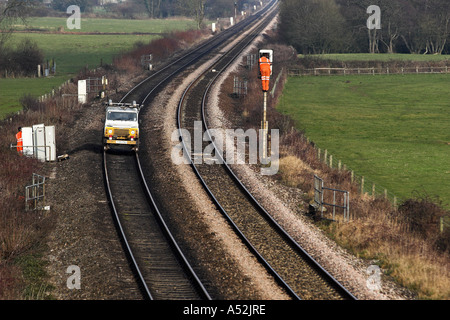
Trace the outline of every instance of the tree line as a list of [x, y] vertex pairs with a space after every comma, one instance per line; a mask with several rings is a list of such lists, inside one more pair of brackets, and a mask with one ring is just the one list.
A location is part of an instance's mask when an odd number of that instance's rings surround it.
[[[247, 3], [252, 3], [256, 4], [260, 2], [256, 0], [129, 0], [116, 3], [108, 3], [100, 5], [109, 13], [115, 14], [119, 17], [132, 18], [145, 16], [152, 18], [165, 18], [175, 16], [196, 16], [200, 12], [209, 18], [224, 17], [232, 15], [234, 11], [235, 2], [239, 10]], [[78, 5], [82, 12], [92, 12], [95, 8], [101, 4], [102, 0], [53, 0], [51, 4], [51, 8], [57, 11], [65, 11], [69, 5]]]
[[[259, 5], [260, 0], [130, 0], [105, 3], [105, 0], [52, 0], [49, 6], [43, 4], [43, 0], [8, 0], [11, 1], [33, 1], [36, 5], [33, 15], [42, 16], [58, 16], [66, 13], [67, 8], [71, 5], [77, 5], [80, 9], [81, 13], [88, 14], [92, 17], [97, 15], [102, 17], [136, 19], [152, 18], [165, 18], [177, 16], [184, 16], [193, 18], [197, 23], [198, 28], [202, 27], [204, 18], [215, 19], [219, 17], [229, 17], [234, 15], [235, 11], [238, 12], [254, 5]], [[101, 7], [101, 12], [97, 9]]]
[[[280, 7], [280, 34], [300, 53], [305, 54], [355, 52], [384, 53], [446, 54], [450, 53], [450, 1], [446, 0], [282, 0]], [[374, 12], [368, 12], [368, 8], [373, 5], [380, 7], [381, 28], [368, 28], [367, 20], [373, 18]]]

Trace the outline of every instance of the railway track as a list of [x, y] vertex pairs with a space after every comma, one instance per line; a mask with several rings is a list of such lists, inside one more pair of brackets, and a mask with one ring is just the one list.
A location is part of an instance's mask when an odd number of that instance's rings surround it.
[[[200, 279], [189, 263], [181, 248], [171, 233], [166, 222], [151, 193], [146, 181], [138, 154], [124, 150], [116, 149], [103, 152], [103, 164], [106, 188], [110, 203], [124, 248], [129, 258], [137, 280], [140, 284], [143, 297], [147, 299], [190, 299], [211, 299], [210, 295]], [[122, 98], [120, 102], [129, 102], [136, 101], [145, 107], [161, 88], [183, 70], [197, 62], [206, 55], [218, 50], [261, 16], [255, 15], [227, 30], [211, 40], [205, 42], [176, 60], [169, 63], [137, 85]]]
[[[152, 195], [140, 162], [139, 155], [120, 151], [104, 152], [104, 171], [110, 201], [124, 244], [145, 298], [152, 299], [211, 299], [208, 286], [203, 284], [205, 275], [197, 275], [180, 246], [170, 232], [165, 217], [158, 208], [159, 203]], [[216, 205], [248, 246], [290, 296], [295, 299], [354, 299], [354, 297], [322, 268], [282, 230], [248, 192], [235, 176], [227, 165], [215, 165], [201, 164], [192, 166]], [[145, 107], [161, 88], [178, 74], [213, 52], [217, 52], [232, 38], [261, 17], [255, 16], [216, 37], [193, 50], [181, 58], [171, 62], [137, 85], [122, 98], [121, 102], [137, 101]], [[208, 90], [221, 71], [259, 34], [260, 30], [256, 28], [222, 57], [213, 67], [217, 72], [206, 72], [189, 86], [180, 102], [178, 115], [179, 127], [192, 132], [194, 121], [202, 121], [202, 132], [208, 128], [205, 118], [205, 106]]]
[[[205, 189], [219, 209], [250, 249], [266, 267], [291, 297], [295, 299], [318, 299], [322, 300], [347, 299], [355, 300], [354, 296], [348, 291], [324, 269], [280, 227], [253, 197], [234, 174], [223, 158], [219, 159], [222, 164], [209, 164], [202, 160], [198, 161], [197, 157], [204, 157], [204, 154], [190, 153], [192, 167]], [[216, 72], [207, 71], [200, 76], [188, 87], [179, 103], [178, 116], [178, 123], [180, 134], [184, 141], [182, 129], [188, 130], [190, 137], [194, 137], [194, 124], [201, 123], [201, 137], [206, 136], [208, 127], [205, 108], [209, 91], [212, 85], [219, 75], [240, 53], [255, 36], [261, 31], [258, 27], [247, 38], [237, 45], [212, 67]], [[202, 150], [206, 150], [213, 140], [210, 136], [209, 141], [203, 141]], [[184, 150], [190, 150], [185, 143]], [[216, 156], [222, 153], [216, 152]]]
[[133, 152], [116, 150], [114, 151], [104, 152], [104, 166], [107, 188], [114, 214], [130, 259], [133, 263], [134, 269], [139, 280], [144, 297], [150, 299], [187, 299], [191, 300], [211, 298], [193, 271], [161, 217], [157, 206], [153, 203], [151, 195], [142, 176], [142, 172], [138, 155]]

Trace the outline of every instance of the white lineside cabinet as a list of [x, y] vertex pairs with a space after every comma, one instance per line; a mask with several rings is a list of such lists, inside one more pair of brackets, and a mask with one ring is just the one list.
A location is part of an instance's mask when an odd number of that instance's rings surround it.
[[56, 161], [56, 141], [55, 126], [46, 126], [43, 124], [38, 124], [31, 127], [22, 127], [23, 147], [23, 155], [30, 157], [34, 157], [41, 161]]
[[46, 156], [45, 133], [45, 128], [44, 124], [37, 124], [39, 125], [34, 125], [32, 126], [33, 130], [33, 141], [34, 157], [41, 161], [45, 161]]
[[45, 136], [46, 156], [46, 161], [56, 161], [56, 145], [55, 130], [55, 126], [45, 126]]
[[87, 93], [86, 80], [78, 80], [78, 102], [82, 104], [86, 103], [87, 101]]
[[33, 149], [33, 131], [31, 127], [23, 127], [22, 130], [23, 146], [23, 153], [24, 155], [29, 157], [33, 157], [34, 152]]

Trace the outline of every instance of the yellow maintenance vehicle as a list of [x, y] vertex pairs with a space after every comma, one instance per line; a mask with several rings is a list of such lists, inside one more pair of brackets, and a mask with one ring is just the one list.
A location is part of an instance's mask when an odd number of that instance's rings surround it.
[[139, 113], [141, 106], [134, 101], [131, 103], [113, 103], [110, 99], [106, 105], [106, 115], [104, 127], [103, 142], [104, 149], [107, 150], [112, 146], [116, 146], [121, 145], [130, 146], [132, 150], [138, 151], [139, 147]]

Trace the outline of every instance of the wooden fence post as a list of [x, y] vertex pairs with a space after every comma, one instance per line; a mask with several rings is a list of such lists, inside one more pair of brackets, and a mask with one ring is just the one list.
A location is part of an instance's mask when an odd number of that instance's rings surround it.
[[361, 195], [365, 194], [364, 193], [364, 176], [362, 176], [361, 179]]

